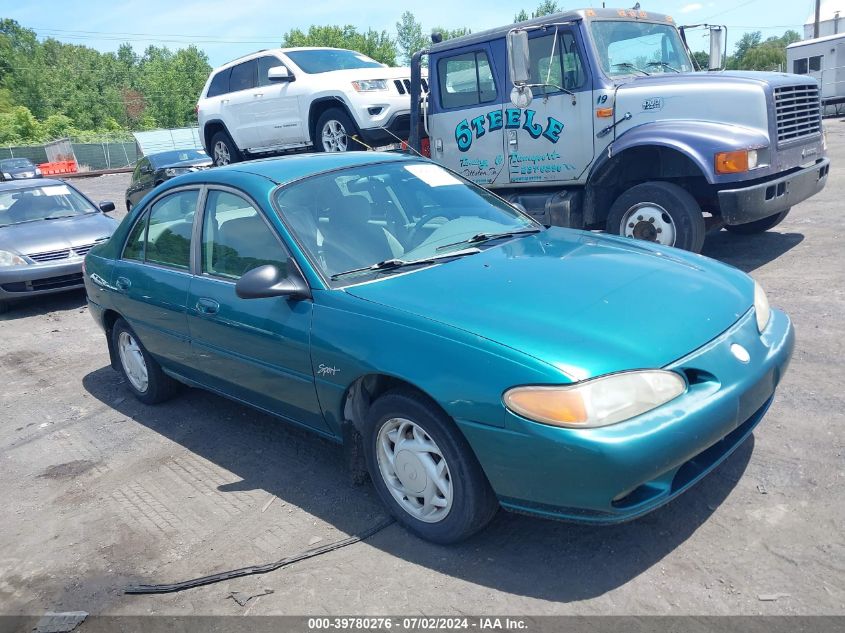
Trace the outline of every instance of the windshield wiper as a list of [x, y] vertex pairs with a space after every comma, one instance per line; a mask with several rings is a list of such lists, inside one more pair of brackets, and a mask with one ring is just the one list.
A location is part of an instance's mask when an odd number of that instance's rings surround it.
[[659, 61], [651, 61], [646, 64], [647, 67], [654, 66], [659, 66], [670, 70], [676, 73], [682, 72], [678, 69], [665, 62]]
[[393, 270], [399, 268], [436, 263], [436, 261], [453, 257], [460, 257], [481, 252], [480, 249], [474, 247], [430, 257], [414, 260], [405, 260], [397, 258], [384, 260], [371, 265], [339, 272], [331, 275], [330, 279], [335, 280], [341, 277], [361, 272], [372, 271], [380, 271]]
[[650, 73], [628, 62], [621, 63], [617, 63], [612, 65], [615, 67], [627, 68], [641, 73], [646, 76], [650, 76]]
[[535, 228], [496, 233], [479, 233], [467, 239], [438, 246], [435, 250], [439, 251], [452, 246], [463, 244], [474, 244], [504, 238], [525, 234], [539, 233], [543, 229]]

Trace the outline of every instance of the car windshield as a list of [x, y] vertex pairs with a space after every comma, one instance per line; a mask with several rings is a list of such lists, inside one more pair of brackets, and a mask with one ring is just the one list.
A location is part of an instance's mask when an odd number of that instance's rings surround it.
[[309, 49], [289, 52], [285, 54], [305, 73], [315, 74], [339, 70], [371, 68], [382, 68], [382, 64], [360, 53], [354, 51], [334, 49]]
[[22, 158], [15, 158], [11, 159], [7, 159], [0, 161], [0, 169], [15, 169], [30, 168], [34, 166], [28, 159]]
[[41, 186], [0, 190], [0, 227], [29, 222], [77, 216], [85, 214], [99, 212], [94, 206], [80, 194], [66, 184], [55, 184]]
[[278, 189], [275, 199], [277, 208], [314, 264], [328, 278], [343, 283], [358, 283], [364, 279], [395, 272], [408, 265], [424, 265], [474, 253], [516, 233], [541, 231], [543, 227], [489, 192], [432, 163], [403, 161], [354, 167], [312, 177]]
[[623, 21], [593, 21], [591, 27], [594, 41], [603, 70], [609, 76], [682, 72], [688, 72], [693, 70], [689, 57], [676, 29], [672, 25], [643, 22]]
[[163, 165], [181, 162], [208, 159], [209, 157], [204, 151], [195, 149], [186, 149], [182, 150], [178, 150], [163, 152], [149, 156], [150, 160], [157, 165]]

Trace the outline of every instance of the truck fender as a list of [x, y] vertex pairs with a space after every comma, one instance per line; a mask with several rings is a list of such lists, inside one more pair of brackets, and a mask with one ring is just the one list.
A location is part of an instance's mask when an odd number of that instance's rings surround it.
[[589, 181], [599, 176], [613, 158], [626, 150], [638, 147], [665, 147], [675, 150], [690, 159], [699, 169], [709, 184], [716, 184], [722, 181], [715, 172], [714, 157], [715, 153], [769, 146], [768, 136], [759, 130], [740, 126], [702, 121], [669, 120], [646, 123], [633, 127], [619, 135], [600, 156], [590, 172]]

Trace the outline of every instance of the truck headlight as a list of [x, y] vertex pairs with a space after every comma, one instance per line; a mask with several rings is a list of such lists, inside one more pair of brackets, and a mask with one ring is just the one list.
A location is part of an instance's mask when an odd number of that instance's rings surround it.
[[593, 428], [611, 425], [632, 418], [673, 400], [686, 391], [686, 383], [680, 375], [674, 372], [662, 370], [638, 370], [600, 377], [571, 385], [559, 386], [525, 386], [513, 388], [504, 393], [503, 400], [507, 408], [518, 415], [545, 424], [570, 428]]
[[375, 79], [373, 80], [360, 80], [352, 82], [352, 87], [358, 92], [387, 91], [387, 79]]
[[715, 156], [715, 169], [717, 173], [721, 174], [742, 173], [754, 169], [758, 167], [758, 149], [745, 149], [734, 151], [717, 153]]
[[0, 267], [24, 266], [28, 265], [26, 261], [18, 255], [8, 251], [0, 250]]
[[763, 332], [770, 319], [770, 306], [765, 292], [760, 284], [755, 281], [754, 284], [754, 304], [755, 314], [758, 330], [761, 334]]

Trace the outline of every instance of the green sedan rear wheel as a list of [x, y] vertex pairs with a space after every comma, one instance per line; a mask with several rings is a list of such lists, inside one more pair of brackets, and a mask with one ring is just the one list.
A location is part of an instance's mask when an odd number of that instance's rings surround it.
[[364, 434], [366, 458], [370, 475], [381, 498], [399, 522], [424, 539], [440, 543], [453, 543], [464, 539], [486, 526], [498, 510], [498, 502], [475, 456], [464, 437], [449, 418], [425, 397], [411, 390], [403, 389], [389, 392], [378, 399], [370, 409]]
[[119, 317], [112, 327], [112, 340], [113, 348], [116, 352], [121, 371], [130, 389], [137, 399], [146, 404], [155, 404], [170, 398], [176, 390], [178, 383], [164, 373], [156, 360], [150, 356], [134, 332], [125, 320]]

